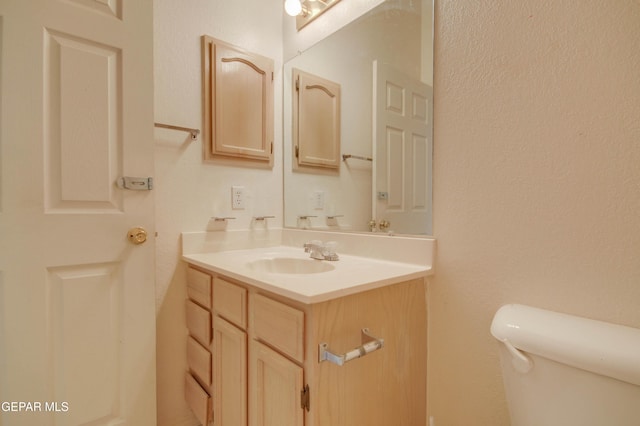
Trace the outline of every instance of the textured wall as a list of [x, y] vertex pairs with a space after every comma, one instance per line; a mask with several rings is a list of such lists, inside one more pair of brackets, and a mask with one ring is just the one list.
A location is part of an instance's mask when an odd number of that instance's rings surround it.
[[508, 417], [499, 370], [498, 343], [488, 333], [494, 311], [504, 303], [516, 302], [640, 328], [640, 11], [638, 0], [540, 0], [465, 2], [437, 0], [435, 14], [435, 76], [434, 233], [438, 240], [436, 274], [430, 285], [429, 411], [437, 426], [508, 425]]

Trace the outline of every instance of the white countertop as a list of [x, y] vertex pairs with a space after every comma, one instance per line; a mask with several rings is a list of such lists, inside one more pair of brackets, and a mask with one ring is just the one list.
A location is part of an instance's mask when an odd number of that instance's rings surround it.
[[255, 260], [281, 257], [301, 259], [309, 259], [309, 255], [302, 248], [281, 245], [267, 247], [229, 250], [213, 252], [184, 254], [183, 259], [187, 262], [213, 272], [218, 273], [268, 291], [308, 304], [316, 303], [417, 278], [424, 277], [431, 274], [431, 265], [417, 264], [382, 260], [345, 254], [340, 254], [340, 261], [316, 261], [330, 263], [334, 268], [328, 271], [316, 273], [272, 273], [250, 267], [249, 263]]

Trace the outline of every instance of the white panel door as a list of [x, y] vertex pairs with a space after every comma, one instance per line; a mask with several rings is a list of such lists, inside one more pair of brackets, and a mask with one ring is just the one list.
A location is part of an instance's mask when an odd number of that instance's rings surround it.
[[[153, 171], [153, 121], [152, 0], [0, 0], [1, 67], [0, 78], [0, 377], [1, 425], [155, 425], [155, 332], [153, 192], [120, 190], [115, 184], [119, 176], [151, 176]], [[137, 246], [126, 239], [129, 228], [145, 227], [150, 240]]]
[[375, 161], [374, 172], [373, 217], [380, 221], [385, 220], [391, 223], [389, 229], [399, 233], [422, 234], [431, 234], [431, 207], [432, 127], [430, 111], [433, 105], [432, 88], [425, 84], [402, 73], [389, 65], [374, 61], [374, 88], [373, 125]]

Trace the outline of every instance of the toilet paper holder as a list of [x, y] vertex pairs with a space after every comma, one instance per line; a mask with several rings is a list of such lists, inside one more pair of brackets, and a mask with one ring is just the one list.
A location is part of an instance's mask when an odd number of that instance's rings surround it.
[[337, 365], [341, 366], [354, 359], [359, 358], [380, 349], [384, 346], [384, 339], [375, 337], [371, 335], [368, 328], [363, 328], [361, 331], [361, 339], [362, 345], [353, 349], [343, 354], [336, 354], [330, 351], [327, 343], [319, 343], [319, 362], [328, 361]]

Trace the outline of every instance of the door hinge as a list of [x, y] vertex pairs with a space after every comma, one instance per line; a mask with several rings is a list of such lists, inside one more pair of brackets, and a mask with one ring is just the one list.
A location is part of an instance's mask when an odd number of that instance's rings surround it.
[[270, 151], [271, 154], [273, 154], [273, 142], [271, 142]]
[[295, 83], [295, 87], [296, 91], [299, 91], [300, 87], [300, 82], [299, 75], [296, 79]]
[[309, 397], [310, 392], [308, 384], [302, 389], [301, 394], [301, 408], [306, 410], [308, 413], [310, 410], [310, 395]]
[[295, 157], [298, 158], [299, 158], [299, 148], [297, 145], [295, 148]]

